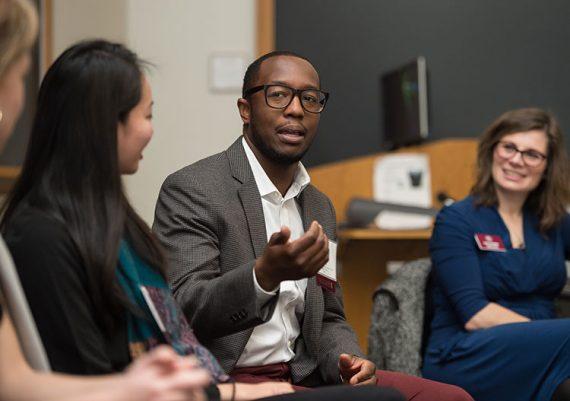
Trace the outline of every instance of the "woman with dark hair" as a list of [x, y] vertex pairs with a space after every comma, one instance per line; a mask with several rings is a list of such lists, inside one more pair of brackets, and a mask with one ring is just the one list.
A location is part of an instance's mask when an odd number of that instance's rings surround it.
[[437, 217], [430, 245], [434, 274], [432, 297], [434, 312], [429, 340], [424, 359], [423, 373], [425, 377], [458, 385], [464, 388], [478, 401], [504, 400], [531, 401], [570, 400], [570, 319], [556, 319], [554, 301], [566, 283], [565, 260], [570, 257], [570, 217], [565, 210], [570, 200], [568, 181], [568, 161], [561, 131], [555, 117], [540, 109], [530, 108], [510, 111], [499, 117], [483, 134], [478, 149], [478, 170], [476, 182], [469, 197], [443, 209]]
[[[203, 387], [209, 381], [209, 376], [205, 370], [196, 368], [191, 358], [181, 358], [166, 346], [162, 346], [134, 362], [123, 374], [96, 378], [74, 377], [56, 374], [34, 372], [29, 366], [23, 356], [12, 322], [12, 317], [2, 309], [2, 295], [0, 291], [0, 399], [4, 401], [66, 400], [81, 401], [159, 401], [174, 401], [200, 395]], [[30, 63], [30, 49], [36, 40], [38, 24], [38, 17], [35, 9], [28, 0], [0, 0], [0, 150], [4, 147], [21, 113], [24, 101], [24, 82]], [[1, 265], [2, 277], [12, 266]], [[14, 283], [2, 287], [13, 292], [19, 290], [13, 288]]]
[[[122, 45], [97, 40], [79, 43], [66, 50], [49, 69], [41, 85], [36, 116], [22, 173], [9, 196], [2, 220], [0, 224], [19, 271], [21, 279], [52, 367], [56, 371], [80, 374], [97, 374], [120, 371], [132, 360], [158, 344], [169, 343], [182, 355], [194, 354], [217, 382], [206, 389], [209, 399], [245, 400], [292, 392], [292, 386], [286, 382], [250, 384], [228, 382], [228, 377], [210, 353], [198, 343], [174, 301], [163, 277], [165, 262], [160, 248], [147, 226], [129, 204], [123, 191], [121, 175], [136, 173], [144, 149], [152, 137], [152, 93], [143, 71], [143, 62]], [[366, 400], [398, 400], [400, 396], [391, 390], [338, 387], [321, 391], [283, 395], [281, 400], [344, 399], [350, 397]]]

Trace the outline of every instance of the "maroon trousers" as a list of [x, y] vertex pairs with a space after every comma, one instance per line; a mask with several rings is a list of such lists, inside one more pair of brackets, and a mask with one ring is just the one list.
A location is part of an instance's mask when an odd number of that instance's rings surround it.
[[[473, 401], [473, 399], [469, 394], [459, 387], [396, 372], [377, 370], [376, 375], [378, 379], [378, 386], [394, 388], [404, 395], [408, 401]], [[236, 382], [252, 383], [256, 383], [272, 381], [284, 381], [291, 382], [290, 369], [288, 364], [283, 363], [269, 365], [256, 367], [238, 368], [234, 369], [230, 374]], [[308, 390], [308, 388], [299, 386], [293, 386], [296, 391]]]

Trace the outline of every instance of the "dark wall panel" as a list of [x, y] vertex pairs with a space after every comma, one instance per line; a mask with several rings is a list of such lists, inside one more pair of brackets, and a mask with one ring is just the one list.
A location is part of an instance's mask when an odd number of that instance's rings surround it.
[[467, 0], [463, 1], [451, 0], [276, 0], [276, 48], [297, 51], [312, 60], [320, 73], [323, 87], [333, 94], [321, 121], [319, 134], [305, 161], [309, 166], [379, 151], [382, 143], [383, 117], [380, 107], [379, 75], [409, 61], [419, 55], [426, 57], [428, 70], [431, 139], [477, 136], [496, 116], [509, 109], [526, 106], [539, 106], [553, 111], [561, 121], [568, 146], [570, 129], [570, 2], [563, 0]]

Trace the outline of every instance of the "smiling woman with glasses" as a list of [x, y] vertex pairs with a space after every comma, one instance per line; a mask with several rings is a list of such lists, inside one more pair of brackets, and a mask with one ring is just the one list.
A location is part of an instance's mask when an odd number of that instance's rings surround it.
[[553, 302], [566, 283], [565, 261], [570, 257], [570, 219], [565, 209], [569, 202], [568, 160], [562, 134], [557, 121], [550, 113], [536, 108], [512, 110], [499, 117], [484, 133], [479, 144], [476, 182], [469, 197], [442, 210], [436, 220], [430, 245], [434, 276], [431, 293], [434, 310], [430, 336], [424, 359], [423, 373], [426, 378], [449, 382], [463, 387], [478, 401], [505, 400], [534, 401], [569, 400], [570, 393], [570, 319], [557, 319]]
[[327, 101], [329, 97], [329, 93], [323, 91], [318, 89], [296, 89], [283, 85], [272, 84], [270, 85], [264, 85], [256, 86], [245, 91], [244, 94], [244, 98], [248, 97], [262, 89], [264, 92], [266, 103], [269, 107], [277, 109], [284, 109], [288, 107], [296, 95], [299, 99], [304, 110], [310, 113], [321, 113], [324, 109]]

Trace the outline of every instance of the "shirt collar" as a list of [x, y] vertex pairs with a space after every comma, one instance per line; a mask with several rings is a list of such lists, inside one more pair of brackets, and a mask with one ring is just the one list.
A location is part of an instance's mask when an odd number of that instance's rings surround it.
[[[280, 193], [273, 183], [269, 178], [254, 154], [244, 137], [242, 137], [242, 142], [248, 161], [253, 173], [261, 197], [267, 197], [276, 193], [280, 198]], [[293, 198], [299, 195], [310, 182], [310, 177], [306, 169], [301, 162], [298, 162], [298, 167], [292, 184], [283, 198], [285, 200]]]

